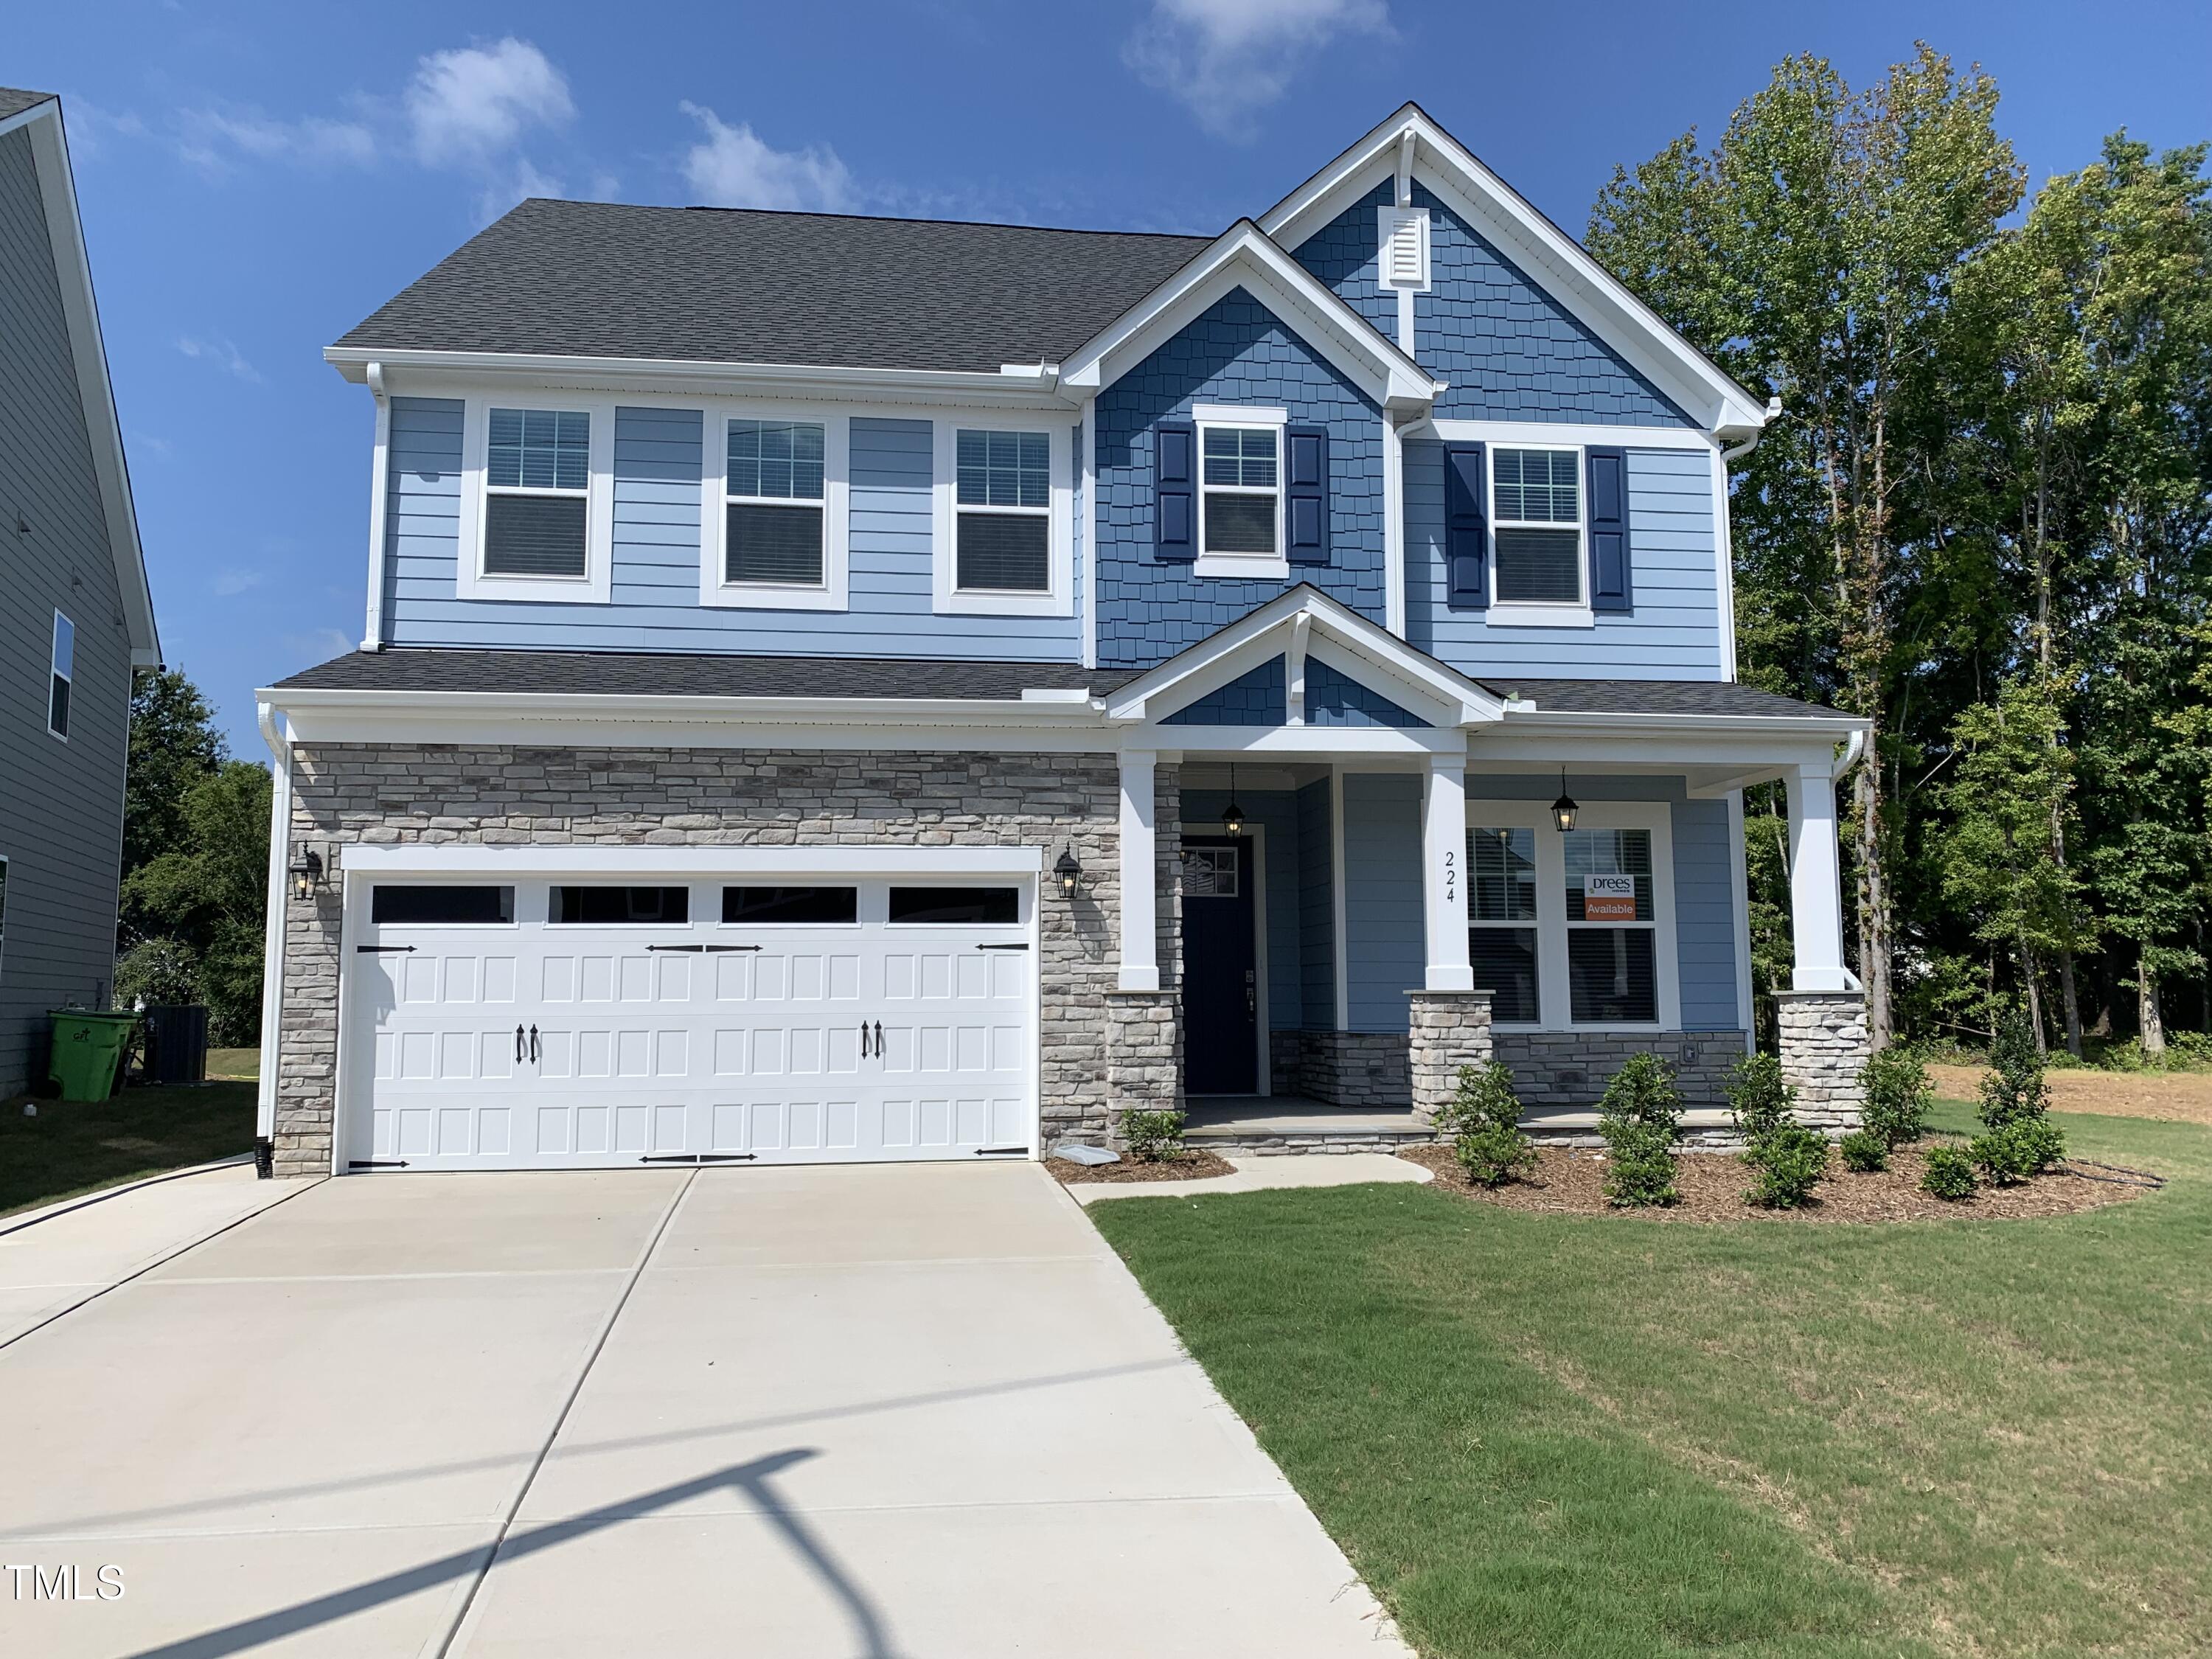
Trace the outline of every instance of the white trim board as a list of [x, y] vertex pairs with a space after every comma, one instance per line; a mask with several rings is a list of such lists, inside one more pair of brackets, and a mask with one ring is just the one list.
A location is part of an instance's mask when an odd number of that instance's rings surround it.
[[1407, 439], [1538, 447], [1609, 447], [1632, 449], [1686, 450], [1718, 454], [1718, 445], [1706, 434], [1686, 428], [1580, 422], [1521, 422], [1431, 416], [1408, 424], [1400, 434]]
[[346, 871], [371, 875], [401, 873], [480, 875], [495, 871], [527, 876], [571, 872], [621, 872], [707, 876], [724, 873], [859, 876], [898, 874], [1036, 876], [1044, 870], [1044, 849], [1038, 847], [917, 848], [893, 845], [816, 848], [538, 846], [438, 844], [343, 844], [338, 860]]

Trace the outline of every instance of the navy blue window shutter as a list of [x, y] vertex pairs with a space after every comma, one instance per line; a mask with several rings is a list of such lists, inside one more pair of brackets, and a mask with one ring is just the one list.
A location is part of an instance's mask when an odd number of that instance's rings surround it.
[[1594, 611], [1628, 611], [1633, 607], [1625, 449], [1592, 447], [1586, 450], [1589, 546], [1589, 566], [1590, 605]]
[[1330, 562], [1328, 433], [1324, 427], [1292, 425], [1285, 428], [1286, 466], [1285, 478], [1286, 561], [1292, 565], [1326, 565]]
[[1460, 610], [1487, 608], [1487, 594], [1485, 450], [1481, 444], [1449, 444], [1445, 450], [1446, 544], [1444, 551], [1448, 606]]
[[1156, 558], [1163, 562], [1191, 562], [1196, 557], [1195, 428], [1190, 423], [1161, 423], [1155, 427], [1155, 493]]

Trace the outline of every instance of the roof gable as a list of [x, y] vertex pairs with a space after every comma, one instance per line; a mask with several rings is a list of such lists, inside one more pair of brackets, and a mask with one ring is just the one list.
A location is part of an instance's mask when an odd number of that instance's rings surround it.
[[0, 87], [0, 137], [21, 130], [30, 143], [85, 425], [134, 666], [158, 666], [162, 659], [149, 589], [63, 125], [60, 100], [54, 95]]
[[1386, 181], [1408, 194], [1417, 180], [1633, 369], [1705, 429], [1723, 436], [1748, 436], [1764, 426], [1765, 408], [1649, 308], [1572, 240], [1414, 104], [1409, 103], [1261, 216], [1260, 227], [1283, 246], [1296, 248], [1334, 222], [1346, 209]]

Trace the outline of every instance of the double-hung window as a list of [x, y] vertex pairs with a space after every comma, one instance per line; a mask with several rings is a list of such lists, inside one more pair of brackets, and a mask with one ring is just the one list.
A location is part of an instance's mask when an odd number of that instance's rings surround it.
[[1583, 604], [1583, 556], [1580, 450], [1498, 447], [1493, 451], [1492, 477], [1495, 600], [1503, 605], [1519, 603], [1574, 605]]
[[734, 586], [752, 584], [820, 589], [825, 582], [826, 427], [814, 422], [741, 418], [727, 422], [723, 580]]
[[1469, 799], [1467, 846], [1469, 962], [1475, 987], [1492, 993], [1492, 1014], [1498, 1024], [1557, 1031], [1586, 1029], [1674, 1027], [1680, 1018], [1671, 890], [1666, 877], [1672, 860], [1671, 809], [1659, 803], [1601, 803], [1585, 806], [1577, 829], [1561, 833], [1535, 801]]
[[69, 735], [74, 672], [74, 626], [70, 619], [58, 610], [54, 612], [52, 638], [49, 708], [49, 731], [54, 737], [66, 740]]
[[1534, 1023], [1540, 1018], [1538, 916], [1535, 831], [1532, 827], [1478, 826], [1469, 829], [1468, 866], [1471, 877], [1469, 946], [1475, 985], [1492, 990], [1492, 1019], [1512, 1023]]
[[1651, 832], [1646, 829], [1581, 829], [1563, 836], [1567, 963], [1571, 1020], [1577, 1024], [1643, 1024], [1658, 1020], [1655, 896]]
[[483, 573], [492, 576], [581, 579], [588, 565], [591, 421], [588, 411], [492, 407], [487, 413]]
[[1050, 439], [1047, 432], [957, 429], [955, 434], [955, 586], [961, 592], [990, 592], [1036, 594], [1051, 591], [1051, 496]]
[[1281, 426], [1200, 422], [1200, 430], [1201, 491], [1201, 555], [1270, 561], [1281, 558], [1280, 519]]

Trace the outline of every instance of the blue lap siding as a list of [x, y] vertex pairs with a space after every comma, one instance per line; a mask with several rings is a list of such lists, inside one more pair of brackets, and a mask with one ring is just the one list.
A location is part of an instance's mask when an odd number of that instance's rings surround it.
[[[1241, 288], [1223, 298], [1100, 395], [1097, 404], [1099, 547], [1097, 586], [1099, 662], [1105, 666], [1147, 666], [1164, 659], [1254, 610], [1297, 580], [1306, 580], [1381, 625], [1385, 621], [1381, 411], [1318, 353]], [[1293, 567], [1288, 581], [1200, 577], [1189, 563], [1162, 563], [1154, 559], [1153, 427], [1162, 420], [1188, 420], [1194, 403], [1285, 408], [1291, 423], [1326, 424], [1329, 431], [1331, 563], [1324, 567]]]

